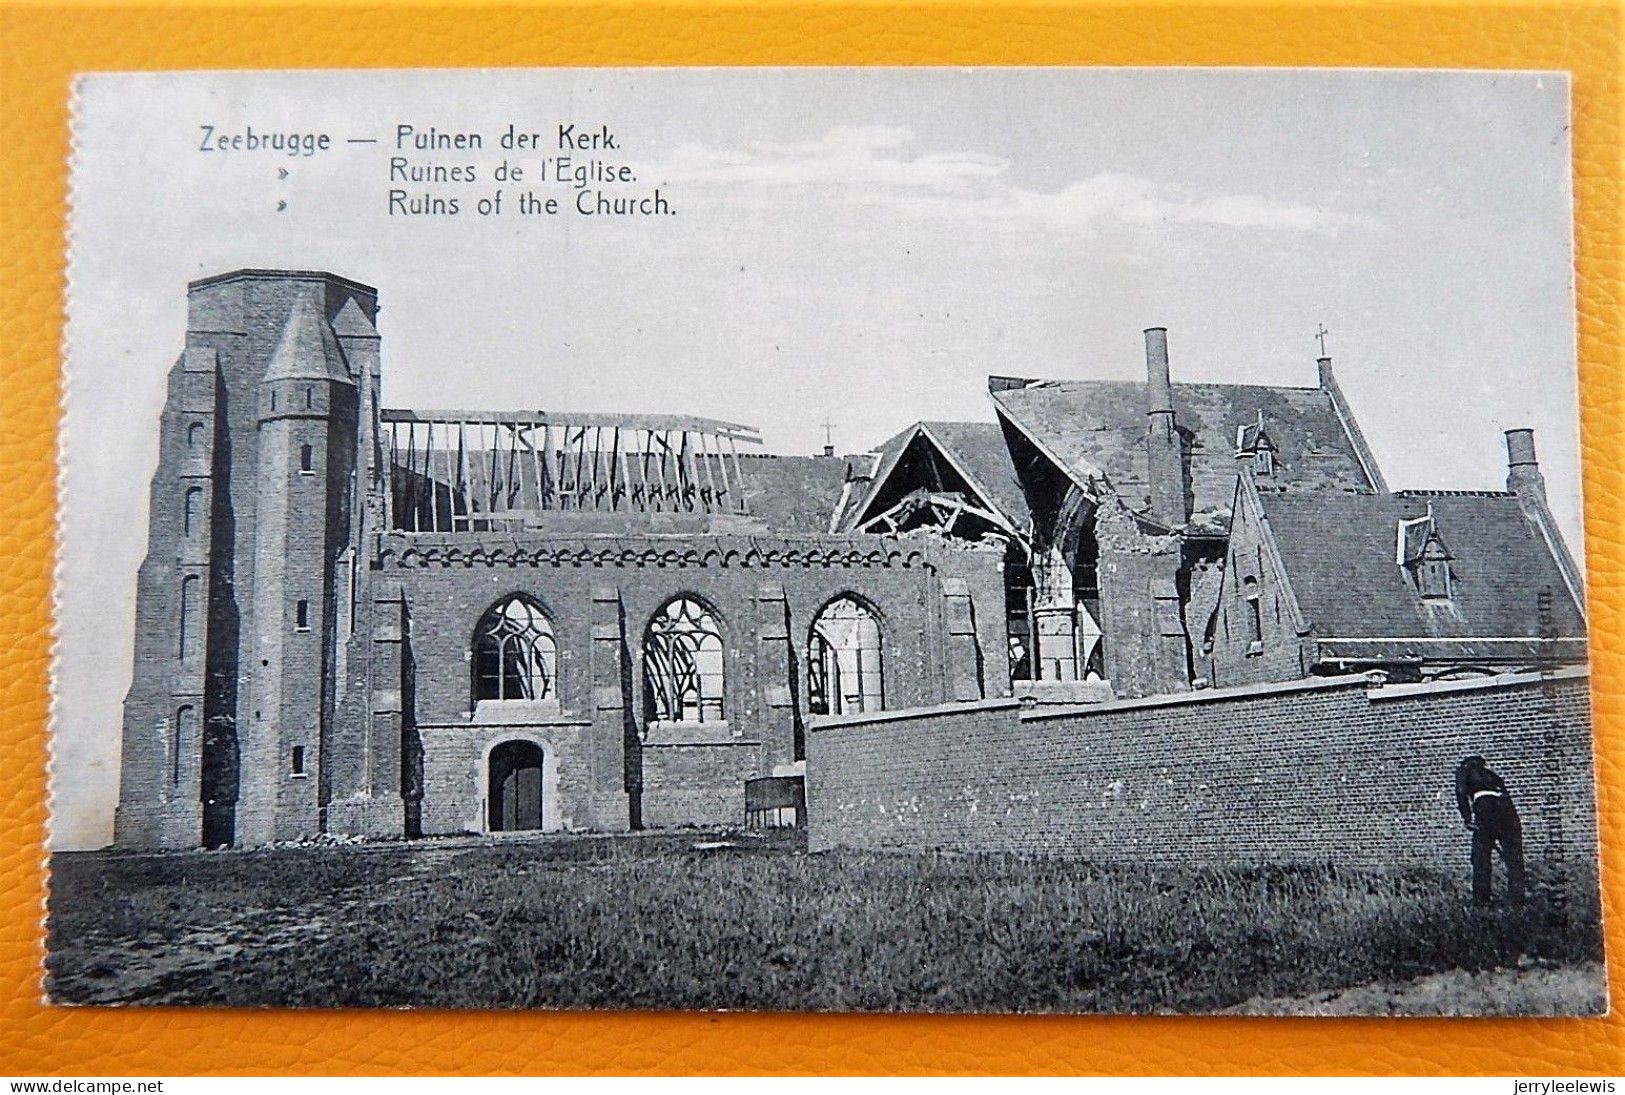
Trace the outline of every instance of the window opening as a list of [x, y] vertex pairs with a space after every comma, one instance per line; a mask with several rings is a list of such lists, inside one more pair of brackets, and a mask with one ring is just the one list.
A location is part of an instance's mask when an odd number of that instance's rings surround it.
[[1450, 555], [1436, 537], [1429, 540], [1417, 569], [1417, 578], [1421, 595], [1428, 600], [1448, 600], [1451, 595]]
[[878, 620], [874, 612], [852, 597], [842, 597], [823, 608], [813, 625], [808, 650], [809, 710], [811, 714], [843, 714], [883, 709], [882, 647]]
[[556, 642], [550, 622], [539, 606], [526, 597], [515, 595], [488, 610], [477, 626], [475, 644], [475, 700], [542, 700], [555, 696]]
[[188, 487], [184, 494], [183, 513], [183, 536], [189, 538], [196, 534], [202, 493], [202, 487]]
[[723, 719], [724, 650], [721, 632], [714, 613], [693, 598], [679, 597], [667, 603], [651, 620], [644, 637], [644, 663], [647, 705], [651, 719], [667, 721], [719, 721]]
[[180, 593], [179, 618], [179, 655], [184, 659], [193, 653], [196, 642], [195, 627], [192, 619], [197, 610], [198, 588], [199, 578], [195, 575], [188, 575], [182, 578]]
[[1262, 619], [1259, 588], [1256, 579], [1249, 577], [1243, 581], [1243, 590], [1248, 608], [1246, 619], [1249, 654], [1261, 653], [1263, 644]]
[[192, 748], [195, 735], [194, 717], [195, 711], [191, 705], [180, 706], [176, 713], [174, 739], [171, 761], [171, 779], [172, 785], [178, 786], [180, 782], [183, 755]]

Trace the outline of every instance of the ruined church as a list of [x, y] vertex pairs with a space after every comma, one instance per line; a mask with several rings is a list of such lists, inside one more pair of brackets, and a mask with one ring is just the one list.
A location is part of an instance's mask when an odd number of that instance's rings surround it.
[[396, 838], [438, 834], [796, 824], [819, 779], [804, 758], [813, 721], [1011, 696], [1057, 706], [1372, 670], [1408, 682], [1585, 662], [1582, 578], [1553, 521], [1529, 430], [1508, 431], [1506, 492], [1390, 490], [1325, 357], [1307, 387], [1173, 383], [1165, 330], [1146, 331], [1145, 382], [989, 377], [990, 422], [919, 422], [860, 455], [765, 455], [753, 428], [689, 415], [402, 409], [382, 405], [377, 290], [324, 272], [240, 270], [191, 283], [185, 348], [171, 371], [151, 492], [148, 550], [138, 578], [133, 681], [125, 706], [116, 844], [131, 849], [250, 845], [332, 833]]

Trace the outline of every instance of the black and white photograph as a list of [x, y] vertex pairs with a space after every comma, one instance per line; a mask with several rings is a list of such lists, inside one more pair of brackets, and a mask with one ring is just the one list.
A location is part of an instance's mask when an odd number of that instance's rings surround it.
[[44, 989], [52, 1004], [100, 1006], [1315, 1015], [1598, 1015], [1606, 1013], [1579, 442], [1569, 77], [1555, 72], [1018, 68], [703, 68], [110, 73], [81, 76], [74, 95]]

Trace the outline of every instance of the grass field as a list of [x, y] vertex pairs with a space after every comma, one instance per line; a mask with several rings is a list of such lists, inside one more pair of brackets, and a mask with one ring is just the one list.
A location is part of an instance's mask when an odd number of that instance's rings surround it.
[[[58, 1002], [238, 1005], [1010, 1011], [1205, 1011], [1452, 971], [1587, 968], [1601, 957], [1600, 916], [1593, 902], [1555, 908], [1543, 889], [1521, 910], [1466, 908], [1464, 878], [1420, 871], [1379, 874], [1322, 868], [1235, 870], [1108, 868], [1055, 859], [991, 855], [805, 854], [795, 839], [676, 835], [402, 844], [126, 857], [62, 853], [53, 858], [48, 987]], [[1583, 1011], [1597, 1004], [1578, 998], [1554, 1010]]]

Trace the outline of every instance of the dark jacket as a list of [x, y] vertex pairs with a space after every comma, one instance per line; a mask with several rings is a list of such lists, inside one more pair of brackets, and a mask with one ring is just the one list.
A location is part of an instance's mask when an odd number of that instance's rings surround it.
[[1485, 764], [1464, 764], [1456, 771], [1456, 795], [1458, 808], [1465, 824], [1472, 825], [1474, 821], [1473, 803], [1475, 794], [1482, 791], [1495, 792], [1502, 796], [1507, 796], [1506, 786], [1502, 778]]

